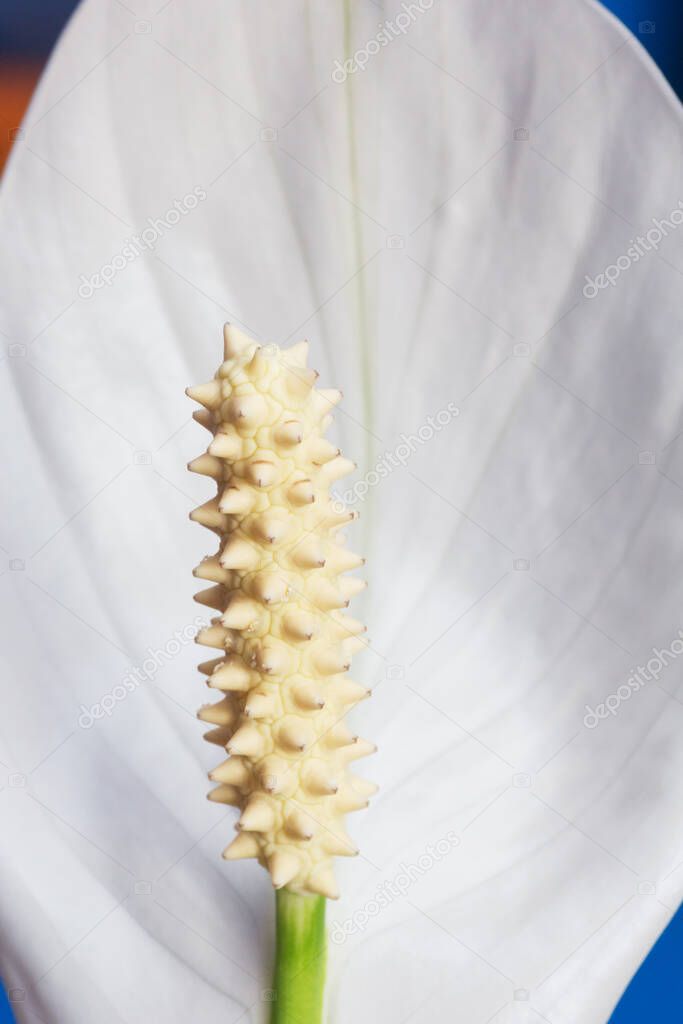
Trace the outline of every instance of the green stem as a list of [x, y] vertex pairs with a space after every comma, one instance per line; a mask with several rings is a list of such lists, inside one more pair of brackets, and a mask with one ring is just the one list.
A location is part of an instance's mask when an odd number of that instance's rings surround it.
[[301, 895], [285, 889], [276, 891], [276, 947], [271, 1024], [321, 1024], [326, 961], [325, 900], [323, 896]]

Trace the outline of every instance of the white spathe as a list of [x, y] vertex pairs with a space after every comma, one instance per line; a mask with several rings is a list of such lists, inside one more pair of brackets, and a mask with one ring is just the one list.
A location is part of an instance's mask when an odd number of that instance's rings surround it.
[[[4, 550], [0, 917], [1, 969], [21, 1024], [42, 1020], [89, 1024], [266, 1019], [273, 891], [254, 862], [222, 863], [219, 855], [236, 814], [204, 799], [205, 773], [216, 761], [193, 714], [204, 696], [192, 636], [198, 625], [188, 569], [206, 553], [206, 536], [186, 515], [210, 495], [210, 484], [184, 471], [206, 436], [192, 420], [183, 388], [214, 373], [224, 320], [279, 346], [309, 336], [321, 385], [345, 391], [334, 439], [362, 468], [341, 497], [363, 513], [351, 541], [368, 559], [370, 586], [362, 612], [373, 645], [353, 670], [375, 693], [354, 718], [380, 751], [367, 765], [381, 792], [350, 828], [363, 855], [340, 868], [342, 899], [331, 910], [330, 1019], [338, 1024], [435, 1020], [604, 1024], [621, 991], [677, 905], [683, 883], [680, 646], [683, 600], [682, 312], [683, 232], [679, 227], [681, 109], [638, 43], [599, 7], [575, 0], [393, 4], [136, 0], [79, 7], [45, 74], [12, 155], [0, 194], [1, 395], [5, 444], [0, 542]], [[611, 265], [614, 284], [595, 291], [586, 283]], [[607, 700], [615, 713], [594, 721], [587, 712]], [[650, 661], [650, 680], [640, 685], [631, 670]]]

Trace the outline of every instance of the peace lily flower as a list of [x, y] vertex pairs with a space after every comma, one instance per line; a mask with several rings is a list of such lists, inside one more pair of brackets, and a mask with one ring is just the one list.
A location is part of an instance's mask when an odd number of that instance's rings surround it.
[[325, 960], [324, 899], [339, 897], [332, 859], [358, 853], [345, 828], [345, 814], [365, 808], [375, 785], [349, 772], [350, 763], [375, 751], [374, 746], [355, 735], [344, 720], [347, 711], [370, 693], [347, 676], [352, 654], [366, 646], [364, 625], [342, 611], [366, 583], [346, 575], [365, 561], [346, 547], [346, 535], [340, 530], [358, 516], [331, 495], [331, 485], [357, 468], [325, 436], [342, 392], [314, 387], [318, 374], [307, 365], [308, 344], [304, 341], [285, 350], [261, 345], [232, 324], [224, 325], [224, 359], [212, 380], [186, 390], [203, 407], [192, 415], [212, 436], [206, 452], [190, 462], [188, 469], [216, 480], [216, 495], [193, 511], [189, 517], [218, 536], [218, 550], [205, 557], [194, 570], [196, 577], [214, 584], [195, 595], [195, 600], [219, 613], [195, 637], [221, 654], [199, 666], [210, 688], [223, 694], [222, 700], [202, 706], [197, 717], [214, 726], [203, 736], [230, 755], [208, 774], [218, 785], [207, 794], [215, 802], [239, 808], [238, 833], [222, 853], [227, 861], [254, 858], [267, 869], [277, 894], [277, 949], [274, 983], [274, 1021], [305, 1019], [313, 1024], [321, 1019]]
[[35, 96], [2, 186], [2, 389], [5, 424], [3, 719], [0, 731], [4, 778], [0, 900], [3, 976], [21, 1021], [264, 1020], [270, 1011], [273, 911], [263, 871], [251, 861], [219, 859], [236, 812], [201, 799], [203, 780], [217, 762], [196, 731], [195, 618], [186, 571], [207, 553], [204, 532], [183, 524], [189, 510], [210, 498], [206, 483], [184, 471], [203, 443], [182, 391], [216, 369], [216, 334], [225, 320], [281, 348], [310, 337], [322, 381], [345, 392], [331, 439], [360, 466], [338, 497], [362, 516], [351, 541], [367, 558], [372, 583], [354, 615], [370, 624], [370, 646], [354, 661], [354, 677], [374, 693], [350, 718], [380, 748], [371, 768], [380, 793], [348, 826], [361, 856], [339, 862], [340, 898], [329, 909], [329, 1020], [513, 1019], [526, 1009], [551, 1021], [602, 1024], [679, 901], [682, 873], [678, 666], [681, 621], [680, 310], [679, 104], [636, 42], [597, 5], [572, 0], [520, 5], [445, 4], [401, 4], [155, 5], [84, 3], [70, 24]]

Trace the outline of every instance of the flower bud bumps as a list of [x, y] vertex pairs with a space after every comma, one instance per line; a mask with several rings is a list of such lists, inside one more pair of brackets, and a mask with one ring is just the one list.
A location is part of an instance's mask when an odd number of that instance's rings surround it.
[[225, 360], [212, 381], [186, 391], [202, 408], [193, 415], [213, 435], [207, 451], [189, 464], [190, 470], [216, 479], [217, 495], [193, 511], [190, 518], [218, 534], [218, 550], [197, 567], [194, 574], [208, 584], [194, 599], [217, 613], [196, 638], [219, 655], [199, 666], [220, 700], [202, 707], [197, 716], [211, 727], [204, 738], [226, 749], [228, 756], [209, 775], [216, 784], [208, 798], [240, 809], [237, 836], [224, 852], [226, 860], [254, 857], [269, 870], [274, 886], [336, 898], [338, 894], [331, 857], [357, 853], [343, 826], [345, 813], [364, 807], [376, 787], [348, 772], [350, 762], [373, 752], [373, 745], [355, 736], [344, 722], [344, 713], [368, 693], [346, 676], [352, 654], [364, 646], [362, 625], [344, 612], [351, 597], [363, 587], [361, 580], [345, 575], [364, 562], [346, 548], [338, 531], [355, 517], [330, 497], [329, 486], [354, 468], [324, 436], [341, 393], [315, 389], [317, 374], [306, 367], [307, 342], [282, 351], [274, 346], [263, 347], [232, 325], [225, 325]]

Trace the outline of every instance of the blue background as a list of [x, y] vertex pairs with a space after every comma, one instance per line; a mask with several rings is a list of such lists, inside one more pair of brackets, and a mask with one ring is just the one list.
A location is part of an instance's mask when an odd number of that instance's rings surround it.
[[[654, 59], [677, 93], [679, 98], [683, 97], [683, 4], [679, 0], [603, 0], [603, 5], [623, 21]], [[655, 31], [651, 33], [641, 32], [638, 27], [649, 21], [654, 24]]]
[[[683, 1019], [683, 908], [677, 914], [656, 944], [628, 988], [608, 1024], [672, 1024]], [[623, 21], [657, 62], [679, 97], [683, 98], [683, 3], [678, 0], [607, 0], [604, 5]], [[0, 57], [45, 58], [64, 22], [76, 5], [75, 0], [0, 0]], [[8, 1002], [0, 986], [0, 1024], [12, 1024], [13, 1019]]]

